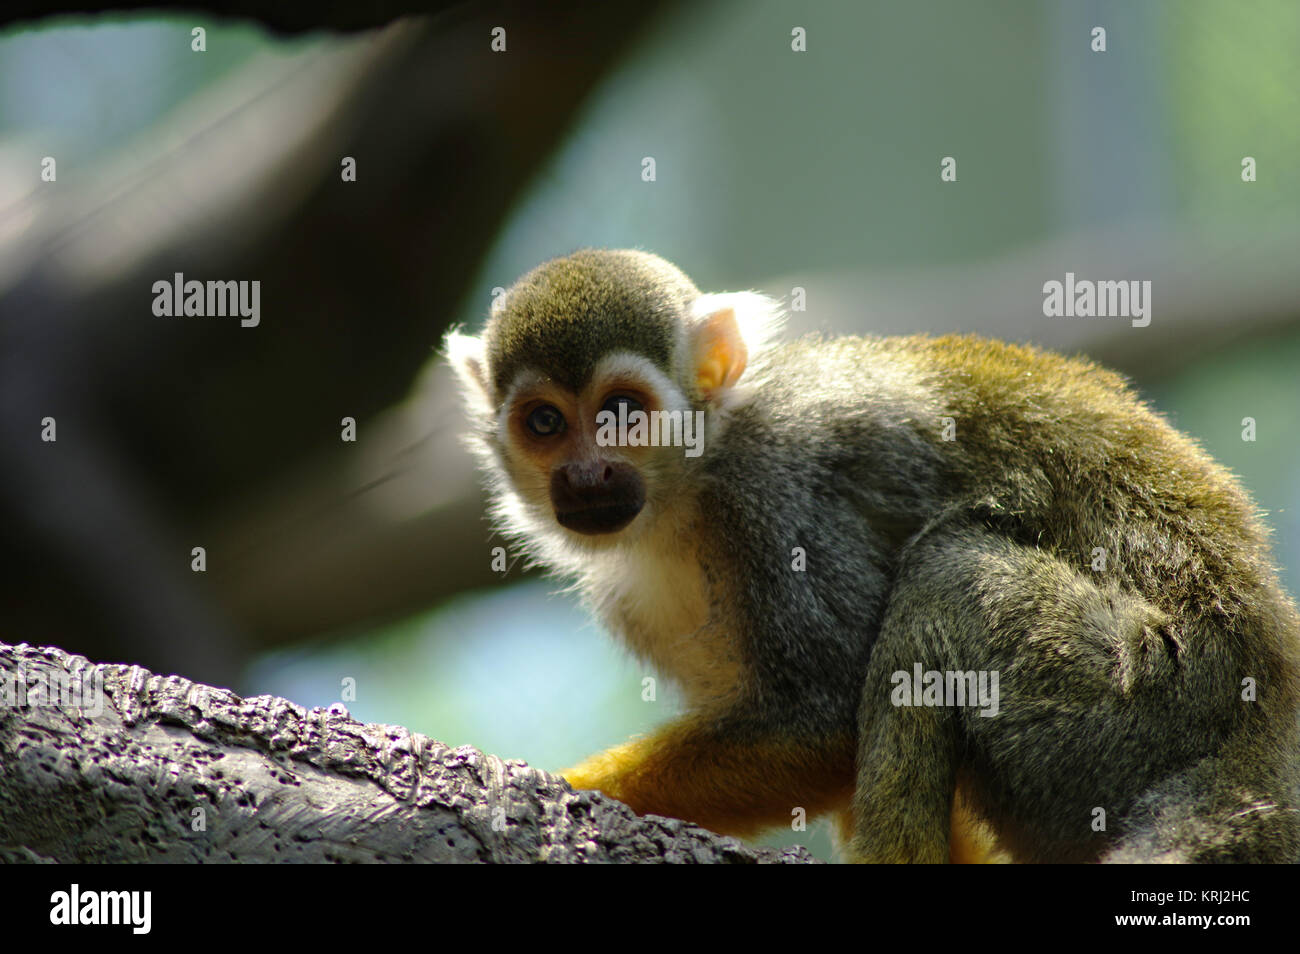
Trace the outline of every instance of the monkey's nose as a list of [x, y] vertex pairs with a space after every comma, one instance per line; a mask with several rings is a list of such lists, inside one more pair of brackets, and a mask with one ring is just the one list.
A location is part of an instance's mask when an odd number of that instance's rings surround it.
[[614, 475], [614, 468], [611, 463], [603, 461], [570, 463], [560, 468], [559, 475], [564, 485], [570, 492], [582, 495], [598, 492], [610, 483]]
[[597, 534], [614, 532], [624, 527], [638, 515], [645, 502], [644, 482], [635, 467], [622, 462], [588, 461], [567, 463], [552, 474], [551, 497], [557, 520], [562, 526], [584, 534]]

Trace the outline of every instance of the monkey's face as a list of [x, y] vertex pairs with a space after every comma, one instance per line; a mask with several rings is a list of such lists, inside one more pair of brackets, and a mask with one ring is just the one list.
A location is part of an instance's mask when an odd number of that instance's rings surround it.
[[537, 372], [524, 372], [511, 391], [503, 410], [500, 433], [507, 469], [517, 492], [537, 509], [547, 508], [560, 528], [588, 538], [618, 534], [633, 524], [645, 509], [655, 483], [662, 477], [671, 454], [682, 455], [682, 447], [658, 446], [658, 422], [664, 410], [689, 410], [685, 397], [646, 360], [626, 353], [603, 359], [589, 383], [576, 393]]
[[565, 557], [574, 544], [585, 550], [620, 546], [671, 516], [684, 514], [692, 501], [691, 460], [709, 452], [703, 444], [721, 432], [727, 415], [746, 400], [747, 386], [741, 382], [751, 352], [761, 348], [780, 320], [776, 303], [749, 292], [702, 295], [674, 266], [645, 252], [588, 250], [538, 266], [495, 300], [485, 333], [478, 338], [453, 331], [446, 336], [447, 353], [477, 427], [470, 441], [492, 479], [495, 514], [503, 528], [541, 544], [562, 543], [545, 554], [549, 560]]

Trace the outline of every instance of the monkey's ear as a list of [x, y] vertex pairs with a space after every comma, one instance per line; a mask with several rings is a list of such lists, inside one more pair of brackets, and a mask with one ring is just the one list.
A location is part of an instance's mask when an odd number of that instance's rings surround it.
[[740, 330], [733, 307], [724, 307], [705, 316], [694, 329], [693, 355], [696, 384], [707, 401], [716, 402], [721, 393], [735, 385], [745, 368], [748, 360], [748, 350]]
[[448, 332], [444, 340], [444, 348], [450, 364], [460, 381], [462, 392], [468, 404], [476, 410], [488, 412], [492, 410], [491, 392], [488, 384], [485, 346], [482, 338], [462, 334], [453, 330]]
[[771, 300], [752, 292], [702, 295], [692, 307], [694, 321], [691, 332], [695, 382], [706, 399], [716, 404], [734, 388], [747, 368], [779, 327], [781, 318], [778, 306]]

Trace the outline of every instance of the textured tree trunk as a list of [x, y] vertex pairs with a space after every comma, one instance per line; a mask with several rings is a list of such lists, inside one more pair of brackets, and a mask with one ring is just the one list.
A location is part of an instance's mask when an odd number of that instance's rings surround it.
[[136, 666], [96, 665], [58, 649], [0, 645], [0, 860], [74, 862], [559, 862], [812, 863], [805, 849], [758, 850], [678, 820], [636, 816], [627, 806], [594, 792], [573, 792], [564, 781], [516, 760], [503, 760], [465, 746], [454, 749], [396, 726], [358, 724], [339, 707], [309, 710], [270, 695], [248, 698], [174, 676], [162, 678]]

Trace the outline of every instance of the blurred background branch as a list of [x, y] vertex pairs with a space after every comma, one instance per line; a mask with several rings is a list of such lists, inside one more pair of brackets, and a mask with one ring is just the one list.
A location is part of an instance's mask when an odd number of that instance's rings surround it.
[[[365, 3], [331, 0], [316, 2], [309, 0], [281, 0], [272, 4], [261, 0], [203, 0], [199, 2], [123, 2], [119, 0], [80, 0], [70, 3], [45, 0], [11, 0], [0, 12], [0, 25], [60, 16], [83, 16], [129, 12], [160, 14], [181, 13], [201, 17], [247, 18], [280, 33], [298, 33], [326, 28], [339, 31], [358, 31], [387, 25], [397, 18], [410, 14], [426, 14], [464, 5], [464, 0], [419, 0], [415, 2], [398, 2], [394, 0], [371, 0]], [[512, 9], [521, 4], [498, 4], [497, 9]]]
[[[28, 174], [40, 151], [11, 151], [6, 177], [29, 185], [0, 208], [4, 295], [0, 302], [0, 426], [11, 460], [0, 479], [8, 546], [3, 550], [3, 626], [27, 638], [225, 683], [234, 682], [251, 646], [426, 604], [454, 586], [487, 580], [486, 568], [421, 587], [399, 573], [389, 588], [384, 562], [430, 566], [418, 539], [450, 543], [482, 530], [467, 466], [453, 467], [446, 500], [463, 504], [453, 514], [379, 534], [385, 556], [376, 561], [373, 542], [300, 520], [358, 491], [345, 450], [311, 464], [325, 495], [293, 492], [296, 506], [246, 529], [207, 517], [266, 487], [337, 435], [344, 415], [366, 423], [405, 395], [467, 292], [467, 282], [524, 182], [554, 146], [581, 100], [656, 4], [580, 12], [581, 3], [470, 8], [436, 22], [406, 21], [353, 40], [327, 39], [295, 52], [266, 49], [200, 90], [114, 152], [89, 163], [64, 158], [55, 190]], [[218, 324], [142, 328], [135, 319], [151, 302], [151, 283], [177, 272], [214, 280], [247, 275], [262, 281], [262, 313], [278, 315], [243, 341]], [[517, 50], [487, 67], [489, 29], [508, 14]], [[208, 586], [199, 586], [180, 556], [206, 544], [215, 568]], [[33, 422], [48, 415], [62, 423], [62, 444], [32, 442]], [[356, 184], [340, 182], [340, 162], [356, 156], [360, 170]], [[331, 535], [334, 560], [316, 560], [320, 532]], [[444, 417], [418, 439], [452, 438]], [[274, 537], [289, 545], [290, 564], [283, 550], [256, 551]], [[340, 575], [356, 586], [336, 589]]]

